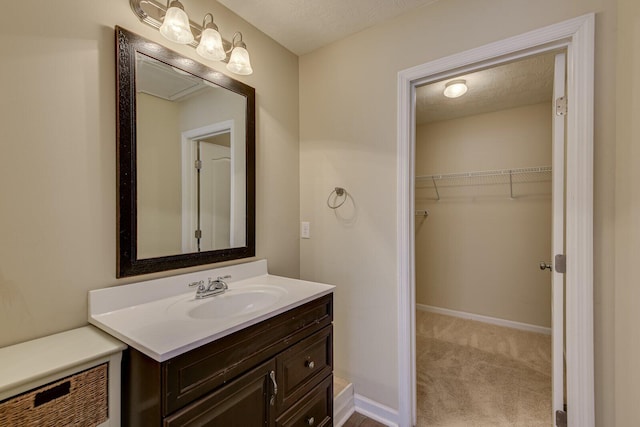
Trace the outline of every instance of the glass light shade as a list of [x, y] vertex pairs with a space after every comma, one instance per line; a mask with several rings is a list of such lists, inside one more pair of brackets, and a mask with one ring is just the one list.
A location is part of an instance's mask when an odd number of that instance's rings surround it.
[[465, 80], [457, 80], [449, 82], [445, 85], [444, 95], [449, 98], [455, 98], [459, 97], [463, 95], [467, 92], [468, 88]]
[[188, 44], [195, 40], [190, 28], [189, 19], [185, 11], [176, 6], [168, 8], [163, 23], [160, 28], [160, 33], [167, 39], [180, 44]]
[[249, 75], [253, 73], [250, 62], [249, 53], [244, 47], [237, 46], [232, 50], [231, 56], [227, 65], [227, 69], [232, 72], [239, 75]]
[[224, 50], [221, 36], [219, 32], [212, 28], [206, 28], [202, 33], [200, 42], [196, 50], [199, 55], [206, 59], [218, 61], [222, 60], [226, 58], [226, 54]]

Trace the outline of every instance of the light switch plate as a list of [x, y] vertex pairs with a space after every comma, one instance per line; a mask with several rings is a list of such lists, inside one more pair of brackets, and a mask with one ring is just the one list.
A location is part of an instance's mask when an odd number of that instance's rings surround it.
[[305, 239], [309, 239], [310, 237], [310, 222], [306, 222], [305, 221], [301, 222], [301, 238]]

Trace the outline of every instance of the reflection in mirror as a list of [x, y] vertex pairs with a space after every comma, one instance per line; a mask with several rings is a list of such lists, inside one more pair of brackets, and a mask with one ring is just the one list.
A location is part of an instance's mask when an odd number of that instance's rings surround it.
[[222, 74], [123, 29], [117, 27], [118, 73], [119, 240], [118, 277], [254, 256], [255, 252], [255, 93], [253, 89]]
[[138, 179], [137, 185], [138, 201], [138, 259], [150, 258], [183, 253], [207, 251], [245, 245], [245, 124], [246, 98], [142, 54], [136, 52], [137, 159]]

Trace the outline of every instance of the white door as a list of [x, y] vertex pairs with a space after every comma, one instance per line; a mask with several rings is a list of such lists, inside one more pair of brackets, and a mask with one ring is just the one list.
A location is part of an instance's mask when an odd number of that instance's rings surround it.
[[204, 141], [200, 141], [200, 158], [202, 165], [200, 172], [200, 227], [201, 231], [200, 250], [205, 251], [223, 249], [231, 247], [230, 237], [231, 217], [231, 178], [230, 147]]
[[552, 166], [553, 170], [552, 209], [552, 251], [551, 255], [552, 275], [552, 367], [553, 389], [552, 407], [554, 420], [552, 425], [555, 425], [555, 412], [564, 410], [564, 381], [565, 377], [564, 362], [565, 336], [564, 319], [564, 297], [565, 275], [558, 271], [562, 267], [556, 263], [556, 255], [565, 254], [564, 241], [564, 230], [565, 214], [564, 209], [565, 167], [565, 125], [566, 111], [563, 106], [563, 102], [557, 102], [561, 98], [566, 100], [565, 88], [566, 70], [566, 54], [557, 54], [555, 60], [552, 131], [553, 130]]

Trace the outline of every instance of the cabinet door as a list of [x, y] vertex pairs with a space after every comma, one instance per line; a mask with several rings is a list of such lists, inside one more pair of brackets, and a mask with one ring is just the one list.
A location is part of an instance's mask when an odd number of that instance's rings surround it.
[[206, 396], [165, 419], [164, 427], [191, 426], [224, 427], [270, 427], [274, 425], [275, 409], [271, 404], [275, 402], [274, 389], [274, 384], [271, 378], [275, 375], [275, 360], [270, 360], [238, 378], [214, 392]]

